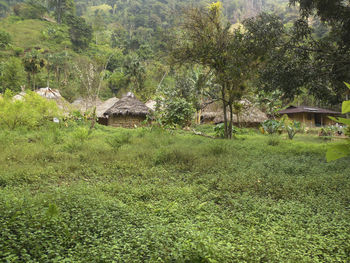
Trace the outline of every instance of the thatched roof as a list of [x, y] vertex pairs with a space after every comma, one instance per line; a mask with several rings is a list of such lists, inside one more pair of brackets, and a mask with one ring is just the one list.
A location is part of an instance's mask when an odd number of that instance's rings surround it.
[[120, 115], [124, 116], [128, 115], [137, 116], [144, 116], [144, 117], [149, 114], [151, 110], [143, 103], [140, 101], [136, 99], [134, 94], [129, 92], [128, 94], [121, 99], [110, 108], [104, 113], [104, 116], [120, 116]]
[[[233, 122], [236, 123], [240, 122], [241, 123], [260, 123], [268, 119], [267, 115], [263, 112], [257, 107], [255, 106], [250, 102], [246, 100], [243, 100], [239, 102], [243, 105], [243, 107], [242, 111], [239, 115], [239, 117], [238, 118], [236, 114], [233, 114]], [[221, 109], [216, 106], [211, 107], [217, 110], [213, 111], [205, 110], [202, 114], [202, 119], [211, 121], [215, 123], [220, 123], [224, 122], [224, 117], [223, 110]], [[227, 117], [229, 120], [229, 112], [227, 112]]]
[[119, 99], [115, 97], [114, 97], [105, 101], [96, 108], [96, 113], [98, 118], [104, 117], [104, 113], [109, 109], [116, 103], [120, 100]]
[[26, 94], [27, 93], [23, 91], [13, 97], [14, 102], [15, 101], [20, 100], [20, 101], [24, 99], [24, 97]]
[[73, 107], [83, 113], [84, 113], [87, 111], [91, 111], [95, 106], [98, 107], [103, 103], [100, 99], [97, 98], [96, 100], [89, 99], [77, 98], [72, 104]]
[[66, 112], [69, 112], [71, 109], [71, 104], [62, 97], [58, 89], [53, 89], [46, 87], [48, 88], [40, 88], [40, 89], [35, 91], [37, 94], [46, 99], [55, 101], [58, 107]]
[[153, 111], [155, 111], [157, 103], [157, 102], [153, 100], [150, 100], [146, 102], [145, 105]]

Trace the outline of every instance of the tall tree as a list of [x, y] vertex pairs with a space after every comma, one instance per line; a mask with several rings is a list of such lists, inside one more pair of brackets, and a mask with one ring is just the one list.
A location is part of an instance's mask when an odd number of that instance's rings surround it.
[[45, 61], [42, 57], [40, 53], [38, 51], [34, 50], [26, 54], [24, 58], [23, 59], [24, 68], [28, 75], [27, 76], [28, 82], [31, 83], [32, 89], [35, 90], [36, 86], [36, 76], [41, 70], [45, 65]]
[[55, 9], [54, 10], [57, 23], [62, 23], [66, 15], [70, 14], [71, 15], [75, 15], [75, 7], [74, 0], [49, 0], [49, 8]]
[[[242, 98], [246, 91], [245, 84], [252, 74], [258, 62], [259, 57], [263, 55], [267, 46], [257, 46], [251, 39], [251, 33], [241, 27], [235, 28], [229, 23], [224, 21], [222, 10], [221, 2], [210, 4], [208, 8], [198, 7], [185, 11], [184, 21], [181, 27], [182, 31], [176, 35], [170, 45], [171, 53], [175, 63], [186, 63], [199, 64], [210, 69], [215, 76], [215, 81], [220, 87], [220, 91], [218, 97], [222, 102], [226, 138], [232, 138], [234, 104]], [[269, 40], [269, 34], [275, 33], [267, 31], [265, 37]]]
[[[291, 47], [294, 52], [292, 55], [297, 59], [303, 57], [308, 59], [307, 70], [308, 73], [303, 81], [303, 85], [313, 92], [320, 99], [325, 99], [334, 104], [342, 101], [344, 92], [349, 91], [344, 87], [343, 81], [350, 81], [350, 2], [342, 0], [334, 0], [330, 1], [320, 0], [290, 0], [290, 4], [299, 4], [301, 18], [296, 24], [296, 32], [302, 39], [302, 44], [295, 47]], [[329, 28], [329, 32], [320, 39], [312, 39], [312, 30], [309, 26], [308, 19], [314, 16], [319, 17], [324, 24]], [[304, 71], [300, 67], [300, 71]]]
[[67, 24], [70, 26], [69, 31], [70, 39], [73, 45], [73, 48], [77, 51], [86, 49], [89, 45], [92, 39], [92, 27], [88, 25], [84, 19], [84, 18], [79, 17], [71, 15], [69, 15], [65, 18], [67, 19]]

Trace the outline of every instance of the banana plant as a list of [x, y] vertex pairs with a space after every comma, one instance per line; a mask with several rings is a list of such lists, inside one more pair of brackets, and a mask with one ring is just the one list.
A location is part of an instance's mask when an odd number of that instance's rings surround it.
[[[328, 162], [334, 161], [338, 159], [350, 156], [350, 140], [349, 138], [345, 144], [334, 145], [328, 149], [326, 157]], [[350, 126], [350, 119], [344, 118], [340, 118], [328, 117], [335, 121], [339, 123], [345, 124], [349, 129]], [[344, 101], [342, 105], [342, 114], [345, 114], [350, 113], [350, 101]], [[350, 84], [346, 83], [345, 83], [348, 88], [350, 89]]]
[[287, 115], [284, 115], [280, 121], [283, 129], [288, 133], [288, 138], [291, 140], [293, 140], [294, 136], [301, 130], [301, 123], [297, 121], [293, 120], [290, 120]]

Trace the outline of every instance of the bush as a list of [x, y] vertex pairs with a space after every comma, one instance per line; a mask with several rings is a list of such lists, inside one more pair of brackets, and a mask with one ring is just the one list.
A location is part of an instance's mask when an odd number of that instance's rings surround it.
[[191, 103], [187, 101], [183, 98], [173, 97], [175, 98], [170, 98], [162, 101], [161, 103], [161, 107], [157, 107], [160, 109], [160, 113], [157, 115], [160, 115], [161, 122], [166, 125], [173, 126], [179, 125], [179, 126], [183, 127], [189, 125], [193, 117], [194, 109]]
[[267, 144], [271, 146], [275, 146], [279, 145], [280, 141], [280, 138], [279, 137], [275, 135], [272, 135], [268, 137], [268, 139]]
[[15, 56], [19, 57], [20, 56], [24, 53], [24, 49], [19, 47], [15, 47], [14, 46], [13, 51], [15, 55]]
[[0, 92], [4, 92], [6, 89], [10, 90], [14, 92], [19, 92], [21, 91], [21, 87], [25, 82], [25, 74], [23, 66], [20, 59], [13, 57], [12, 56], [3, 66], [2, 73], [0, 77]]
[[0, 30], [0, 48], [5, 48], [10, 45], [11, 41], [11, 37], [10, 34], [2, 30]]
[[296, 134], [297, 133], [301, 130], [301, 123], [297, 121], [293, 120], [290, 120], [287, 115], [284, 115], [280, 122], [283, 129], [285, 129], [288, 134], [289, 139], [292, 140]]
[[39, 95], [33, 92], [29, 91], [24, 95], [23, 99], [18, 100], [14, 100], [12, 97], [13, 93], [8, 90], [4, 93], [4, 98], [0, 102], [0, 127], [8, 128], [12, 130], [18, 127], [23, 127], [31, 129], [38, 127], [45, 124], [47, 122], [52, 122], [53, 118], [60, 116], [60, 112], [55, 102], [46, 100]]
[[276, 120], [266, 120], [261, 124], [263, 129], [263, 132], [267, 132], [269, 134], [273, 134], [278, 133], [281, 127], [282, 123]]
[[73, 131], [72, 136], [72, 138], [76, 141], [80, 142], [78, 143], [83, 143], [88, 140], [90, 136], [89, 129], [85, 127], [78, 127]]
[[[225, 124], [223, 123], [219, 123], [221, 124], [217, 124], [214, 128], [214, 130], [216, 137], [223, 138], [225, 138]], [[238, 131], [236, 127], [232, 126], [232, 134], [235, 135]]]

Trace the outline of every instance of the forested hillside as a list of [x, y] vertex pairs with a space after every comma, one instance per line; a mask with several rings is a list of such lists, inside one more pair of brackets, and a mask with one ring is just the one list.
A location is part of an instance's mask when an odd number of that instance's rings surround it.
[[[144, 100], [156, 97], [160, 87], [175, 87], [181, 77], [205, 74], [206, 68], [199, 68], [195, 64], [191, 71], [185, 68], [177, 69], [169, 62], [169, 41], [172, 34], [180, 29], [183, 18], [184, 11], [194, 7], [207, 7], [211, 1], [175, 0], [164, 1], [152, 0], [135, 0], [131, 1], [117, 0], [61, 0], [57, 1], [49, 0], [44, 1], [34, 0], [1, 0], [0, 41], [0, 93], [9, 88], [16, 92], [24, 87], [33, 89], [48, 86], [60, 89], [65, 98], [71, 101], [82, 96], [89, 96], [93, 87], [85, 86], [83, 79], [84, 73], [92, 64], [95, 72], [93, 86], [98, 87], [98, 96], [103, 99], [131, 90]], [[288, 31], [283, 39], [298, 32], [310, 32], [306, 30], [292, 29], [299, 18], [299, 10], [287, 0], [226, 0], [222, 2], [223, 18], [234, 26], [240, 25], [248, 18], [254, 17], [264, 11], [277, 17]], [[306, 80], [302, 79], [300, 85], [283, 103], [287, 103], [296, 98], [307, 103], [322, 103], [323, 99], [308, 93], [304, 86]], [[256, 87], [266, 87], [266, 79], [263, 84], [258, 83], [262, 78], [252, 78], [245, 82], [247, 95], [255, 97], [260, 96], [274, 100], [272, 94], [257, 95]], [[317, 39], [323, 37], [330, 29], [316, 17], [310, 17], [312, 37]], [[341, 102], [340, 93], [332, 93], [332, 101]], [[281, 76], [270, 72], [268, 76]], [[256, 77], [265, 76], [260, 73]], [[272, 82], [269, 78], [269, 88]]]
[[[102, 73], [104, 65], [108, 61], [100, 95], [104, 98], [108, 97], [122, 89], [131, 89], [144, 99], [152, 97], [158, 84], [165, 77], [164, 82], [173, 82], [168, 64], [166, 60], [168, 33], [176, 26], [181, 13], [186, 7], [206, 5], [211, 1], [193, 1], [189, 0], [177, 1], [159, 1], [155, 0], [143, 1], [102, 0], [88, 1], [79, 0], [74, 2], [69, 0], [53, 1], [42, 1], [30, 0], [26, 1], [10, 0], [0, 2], [2, 20], [0, 26], [4, 41], [8, 33], [8, 47], [4, 42], [1, 54], [2, 60], [0, 66], [3, 70], [0, 80], [0, 92], [11, 86], [15, 91], [19, 91], [21, 86], [48, 86], [59, 88], [67, 99], [72, 100], [78, 97], [86, 95], [86, 90], [76, 77], [79, 75], [76, 60], [83, 60], [87, 63], [88, 59], [100, 58], [98, 71]], [[253, 0], [249, 1], [237, 0], [223, 1], [225, 17], [233, 23], [241, 22], [245, 18], [256, 15], [262, 11], [268, 11], [278, 13], [286, 23], [296, 17], [296, 12], [289, 8], [286, 0]], [[31, 70], [29, 65], [21, 67], [25, 58], [35, 57], [40, 65], [40, 58], [45, 66], [38, 66]], [[11, 74], [17, 75], [15, 80], [9, 81]]]

